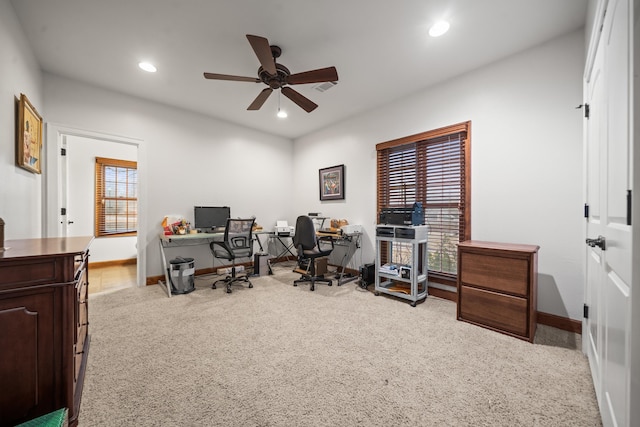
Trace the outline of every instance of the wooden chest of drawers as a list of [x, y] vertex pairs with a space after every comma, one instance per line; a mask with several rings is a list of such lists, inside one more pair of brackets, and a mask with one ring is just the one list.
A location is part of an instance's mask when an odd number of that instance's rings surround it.
[[464, 241], [458, 245], [458, 294], [457, 315], [458, 319], [504, 333], [515, 337], [533, 342], [536, 329], [537, 289], [537, 253], [540, 246], [511, 244], [476, 241]]
[[8, 249], [0, 253], [0, 383], [0, 426], [12, 426], [62, 408], [67, 408], [70, 427], [77, 425], [81, 396], [89, 346], [88, 323], [88, 247], [92, 241], [91, 237], [10, 240], [4, 243]]

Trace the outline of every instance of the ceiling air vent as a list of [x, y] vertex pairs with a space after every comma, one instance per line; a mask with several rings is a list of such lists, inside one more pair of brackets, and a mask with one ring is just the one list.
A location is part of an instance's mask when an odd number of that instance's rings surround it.
[[324, 92], [337, 85], [337, 82], [336, 82], [330, 81], [332, 82], [324, 82], [316, 85], [312, 87], [314, 89], [320, 92]]

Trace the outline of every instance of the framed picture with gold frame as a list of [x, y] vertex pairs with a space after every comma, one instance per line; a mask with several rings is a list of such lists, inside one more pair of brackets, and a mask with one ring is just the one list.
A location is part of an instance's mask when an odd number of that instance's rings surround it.
[[30, 102], [25, 94], [21, 94], [18, 104], [18, 112], [17, 157], [17, 165], [31, 172], [41, 174], [43, 144], [42, 139], [42, 118]]

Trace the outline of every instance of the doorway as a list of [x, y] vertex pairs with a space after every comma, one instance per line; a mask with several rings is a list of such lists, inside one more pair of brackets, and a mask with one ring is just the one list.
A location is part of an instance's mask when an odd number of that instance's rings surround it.
[[43, 227], [45, 237], [55, 237], [87, 235], [94, 235], [94, 188], [95, 157], [124, 158], [138, 162], [138, 229], [137, 236], [126, 238], [106, 238], [94, 239], [90, 249], [92, 262], [106, 262], [128, 258], [136, 258], [136, 285], [141, 286], [146, 285], [145, 230], [144, 166], [144, 144], [142, 140], [51, 124], [47, 124], [46, 131], [47, 138], [46, 161], [47, 169], [43, 205], [47, 207]]

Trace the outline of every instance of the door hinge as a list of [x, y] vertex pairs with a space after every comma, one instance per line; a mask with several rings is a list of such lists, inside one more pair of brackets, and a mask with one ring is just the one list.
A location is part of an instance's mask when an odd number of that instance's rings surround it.
[[583, 317], [586, 319], [590, 318], [589, 317], [589, 306], [585, 304], [583, 306]]
[[627, 225], [632, 225], [632, 190], [627, 190]]
[[66, 148], [61, 148], [61, 156], [66, 156]]
[[588, 218], [589, 216], [589, 205], [585, 203], [584, 206], [584, 218]]
[[61, 208], [61, 215], [66, 215], [66, 208]]
[[584, 117], [588, 119], [590, 115], [590, 111], [589, 104], [585, 103], [586, 104], [581, 104], [575, 108], [578, 109], [585, 107], [584, 108]]

